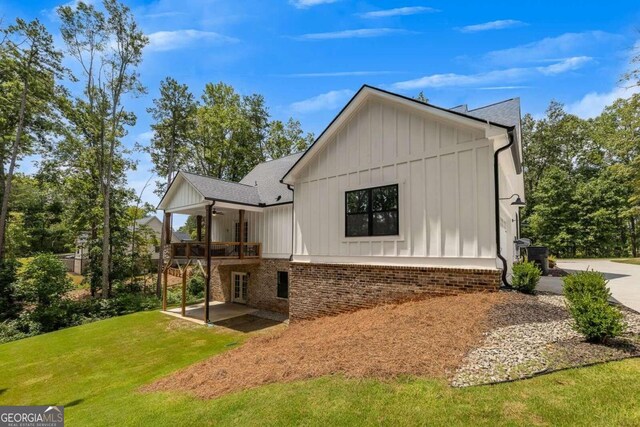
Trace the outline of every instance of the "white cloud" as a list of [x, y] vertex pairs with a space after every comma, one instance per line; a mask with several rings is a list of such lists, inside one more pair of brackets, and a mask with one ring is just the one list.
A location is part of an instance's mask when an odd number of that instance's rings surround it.
[[484, 23], [465, 26], [459, 29], [460, 31], [465, 32], [476, 32], [494, 30], [498, 30], [517, 27], [529, 25], [521, 21], [510, 19], [505, 20], [499, 20], [487, 22]]
[[214, 32], [189, 29], [187, 30], [165, 31], [159, 31], [147, 35], [149, 38], [149, 44], [147, 48], [151, 51], [167, 51], [185, 48], [191, 46], [195, 46], [202, 47], [202, 44], [225, 44], [238, 42], [237, 39]]
[[470, 86], [500, 84], [517, 82], [541, 75], [555, 75], [577, 69], [592, 60], [588, 57], [575, 57], [573, 58], [567, 58], [547, 66], [541, 67], [518, 67], [491, 71], [489, 72], [465, 75], [452, 73], [428, 75], [420, 78], [406, 81], [397, 82], [392, 85], [395, 89], [404, 90], [460, 86], [468, 87]]
[[397, 16], [402, 16], [413, 15], [423, 13], [432, 13], [439, 12], [439, 10], [434, 8], [421, 6], [415, 6], [413, 7], [402, 7], [383, 10], [373, 11], [362, 13], [360, 16], [364, 18], [381, 18]]
[[395, 89], [404, 90], [458, 86], [474, 86], [474, 85], [498, 83], [507, 80], [511, 81], [520, 79], [529, 72], [527, 68], [512, 68], [511, 69], [499, 70], [483, 73], [466, 75], [453, 73], [437, 74], [430, 75], [415, 79], [405, 81], [397, 82], [392, 85]]
[[579, 33], [565, 33], [559, 36], [545, 38], [537, 41], [506, 49], [493, 51], [486, 54], [485, 59], [491, 62], [503, 64], [524, 63], [528, 63], [544, 61], [548, 61], [552, 58], [575, 56], [577, 50], [587, 50], [599, 45], [613, 42], [621, 39], [621, 36], [600, 31], [590, 31]]
[[300, 101], [292, 103], [290, 109], [298, 113], [307, 113], [324, 110], [329, 110], [336, 109], [342, 106], [355, 92], [349, 89], [342, 90], [334, 90]]
[[348, 30], [320, 33], [310, 33], [299, 36], [296, 38], [303, 40], [318, 40], [337, 39], [360, 38], [376, 37], [394, 34], [405, 33], [408, 31], [402, 29], [386, 28], [371, 28], [369, 29], [362, 29]]
[[136, 140], [138, 142], [144, 145], [148, 144], [154, 136], [154, 132], [150, 130], [150, 131], [143, 132], [137, 135]]
[[531, 87], [532, 86], [513, 85], [511, 86], [496, 86], [480, 87], [476, 89], [479, 90], [491, 91], [495, 90], [506, 90], [523, 89], [527, 89]]
[[383, 75], [393, 74], [397, 72], [389, 71], [347, 71], [343, 72], [329, 72], [307, 73], [296, 73], [284, 75], [282, 76], [287, 77], [299, 77], [303, 78], [308, 77], [339, 77], [360, 76]]
[[592, 61], [593, 59], [587, 56], [581, 56], [568, 58], [547, 66], [537, 67], [535, 68], [544, 75], [555, 75], [560, 74], [580, 68], [584, 65]]
[[290, 0], [290, 4], [291, 4], [297, 8], [302, 9], [311, 7], [323, 4], [327, 4], [334, 3], [339, 0]]
[[636, 93], [640, 93], [640, 87], [630, 87], [632, 88], [617, 87], [608, 92], [601, 93], [595, 92], [591, 92], [587, 94], [580, 100], [566, 106], [566, 111], [583, 118], [590, 118], [598, 116], [606, 106], [610, 105], [616, 100], [620, 98], [627, 98]]
[[161, 18], [174, 17], [178, 16], [187, 15], [187, 13], [186, 12], [176, 11], [166, 11], [168, 12], [164, 12], [152, 13], [144, 15], [144, 17], [149, 18]]

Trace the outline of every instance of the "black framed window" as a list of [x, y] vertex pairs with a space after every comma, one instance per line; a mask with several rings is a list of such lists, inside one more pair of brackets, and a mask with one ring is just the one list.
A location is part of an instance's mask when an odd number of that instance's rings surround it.
[[384, 186], [345, 192], [345, 234], [348, 237], [365, 236], [378, 236], [399, 235], [398, 204], [398, 184]]
[[277, 271], [277, 298], [283, 298], [288, 299], [288, 271]]

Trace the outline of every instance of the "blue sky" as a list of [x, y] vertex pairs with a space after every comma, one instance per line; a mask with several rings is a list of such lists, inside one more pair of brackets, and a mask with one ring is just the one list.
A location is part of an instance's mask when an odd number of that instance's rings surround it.
[[[634, 46], [640, 46], [640, 4], [636, 1], [617, 1], [614, 8], [596, 1], [474, 2], [449, 1], [251, 0], [163, 0], [153, 1], [127, 0], [141, 27], [151, 37], [140, 72], [149, 94], [128, 102], [129, 108], [138, 114], [138, 122], [126, 139], [127, 145], [148, 143], [150, 122], [145, 110], [157, 95], [159, 83], [166, 75], [188, 84], [198, 98], [207, 82], [225, 81], [244, 94], [259, 93], [265, 96], [273, 118], [284, 119], [293, 116], [301, 121], [305, 130], [319, 134], [354, 92], [365, 83], [412, 96], [423, 90], [433, 104], [448, 107], [467, 102], [470, 108], [517, 96], [521, 97], [524, 112], [540, 116], [552, 98], [565, 103], [568, 110], [584, 117], [592, 117], [615, 98], [630, 95], [617, 81], [626, 68]], [[55, 34], [59, 33], [54, 11], [61, 1], [3, 0], [0, 4], [0, 15], [8, 23], [18, 16], [28, 19], [39, 18]], [[138, 170], [129, 174], [129, 184], [139, 190], [150, 175], [149, 158], [137, 152]], [[155, 204], [158, 199], [147, 189], [144, 199]], [[33, 170], [27, 161], [21, 166], [24, 171]]]

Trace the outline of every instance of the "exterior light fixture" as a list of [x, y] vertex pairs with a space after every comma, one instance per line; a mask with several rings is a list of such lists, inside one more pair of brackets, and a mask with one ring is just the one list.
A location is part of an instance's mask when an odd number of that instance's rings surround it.
[[522, 201], [520, 196], [517, 194], [512, 194], [512, 195], [506, 198], [501, 198], [498, 200], [509, 200], [516, 196], [516, 200], [515, 200], [510, 204], [513, 206], [522, 207], [526, 205], [525, 202]]

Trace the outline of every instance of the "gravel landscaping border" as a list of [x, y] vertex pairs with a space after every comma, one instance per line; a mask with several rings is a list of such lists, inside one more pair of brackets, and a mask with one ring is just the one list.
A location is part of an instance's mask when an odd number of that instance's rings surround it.
[[627, 332], [622, 336], [603, 345], [588, 343], [572, 327], [573, 321], [565, 305], [564, 296], [548, 294], [526, 295], [506, 291], [508, 297], [501, 303], [495, 306], [490, 314], [491, 329], [486, 335], [482, 345], [468, 353], [460, 367], [451, 380], [453, 387], [461, 387], [510, 381], [529, 377], [562, 369], [640, 356], [640, 313], [621, 307], [628, 326]]

